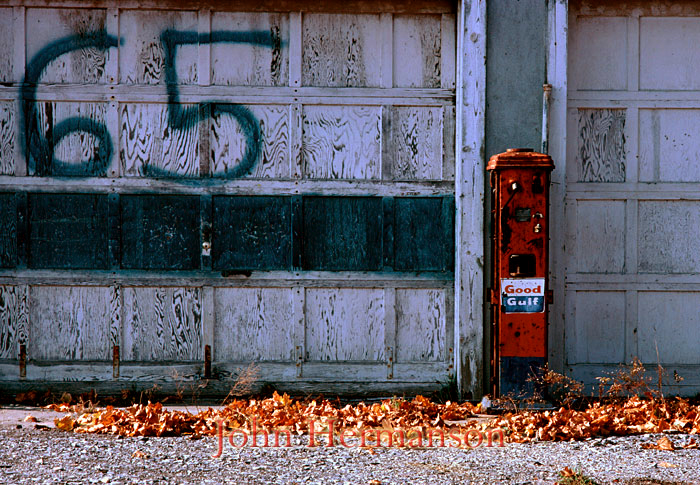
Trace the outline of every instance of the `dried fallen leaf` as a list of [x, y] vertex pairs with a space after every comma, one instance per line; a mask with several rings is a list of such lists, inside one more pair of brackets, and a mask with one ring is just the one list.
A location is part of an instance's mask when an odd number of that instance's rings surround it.
[[565, 467], [564, 469], [560, 471], [560, 475], [563, 477], [570, 477], [576, 474], [575, 473], [572, 469], [569, 468], [569, 467]]
[[689, 442], [682, 446], [682, 448], [687, 449], [699, 449], [700, 447], [700, 446], [696, 440], [692, 438], [688, 441]]
[[150, 455], [140, 450], [136, 450], [132, 455], [132, 457], [137, 458], [149, 458], [150, 456]]
[[24, 419], [23, 421], [28, 422], [38, 422], [38, 421], [35, 417], [31, 415], [27, 415]]
[[657, 441], [657, 445], [658, 449], [671, 451], [675, 450], [675, 448], [672, 442], [669, 438], [664, 436]]
[[678, 465], [667, 462], [663, 462], [663, 461], [656, 464], [660, 467], [665, 468], [674, 468], [680, 466]]
[[54, 419], [54, 423], [58, 429], [65, 431], [72, 431], [75, 426], [75, 422], [69, 414], [60, 419], [58, 418]]

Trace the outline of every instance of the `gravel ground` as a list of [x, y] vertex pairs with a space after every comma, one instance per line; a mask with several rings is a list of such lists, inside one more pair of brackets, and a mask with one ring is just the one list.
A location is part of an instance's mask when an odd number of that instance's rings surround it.
[[[652, 434], [630, 437], [596, 438], [581, 442], [510, 444], [500, 447], [465, 449], [443, 448], [404, 449], [375, 448], [370, 451], [356, 447], [308, 447], [308, 437], [295, 437], [294, 447], [258, 448], [246, 446], [236, 450], [225, 441], [221, 458], [210, 457], [217, 451], [217, 441], [213, 436], [194, 440], [188, 437], [139, 438], [69, 433], [52, 428], [53, 417], [63, 415], [36, 409], [0, 409], [0, 483], [120, 483], [124, 484], [179, 483], [217, 483], [256, 484], [323, 483], [382, 484], [405, 483], [553, 484], [564, 467], [579, 470], [599, 483], [645, 484], [700, 483], [700, 449], [668, 451], [641, 449], [641, 443], [657, 441], [661, 435]], [[688, 442], [688, 435], [667, 435], [677, 447]], [[22, 421], [28, 413], [40, 421], [33, 423]]]

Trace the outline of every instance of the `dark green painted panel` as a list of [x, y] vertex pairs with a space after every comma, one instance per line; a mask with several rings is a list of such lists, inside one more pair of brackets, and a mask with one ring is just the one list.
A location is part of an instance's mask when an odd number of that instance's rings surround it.
[[382, 199], [378, 197], [311, 197], [303, 198], [303, 215], [302, 266], [304, 270], [377, 271], [382, 269], [382, 254], [383, 212]]
[[29, 194], [29, 268], [81, 269], [106, 269], [108, 265], [108, 239], [107, 235], [108, 211], [107, 195], [90, 194]]
[[394, 271], [442, 271], [453, 270], [450, 266], [450, 254], [452, 228], [443, 213], [443, 203], [449, 204], [451, 199], [434, 197], [414, 197], [410, 198], [395, 198], [394, 203]]
[[122, 249], [122, 260], [121, 267], [125, 269], [152, 269], [191, 270], [198, 269], [200, 264], [200, 205], [198, 196], [140, 195], [124, 195], [120, 196], [122, 219], [121, 231]]
[[257, 196], [248, 197], [238, 196], [218, 196], [213, 198], [213, 215], [212, 262], [214, 270], [290, 270], [292, 263], [292, 230], [291, 197]]
[[15, 194], [9, 193], [0, 194], [0, 268], [14, 268], [17, 263], [17, 214], [15, 200]]

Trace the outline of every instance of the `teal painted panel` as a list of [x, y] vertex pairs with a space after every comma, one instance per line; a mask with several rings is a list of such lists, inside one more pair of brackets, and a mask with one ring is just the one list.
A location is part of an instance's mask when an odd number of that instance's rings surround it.
[[451, 222], [453, 198], [424, 197], [394, 198], [394, 271], [451, 271], [453, 267], [452, 259], [454, 250], [452, 242], [454, 230], [453, 217]]
[[121, 207], [121, 239], [122, 243], [121, 254], [122, 259], [121, 268], [126, 269], [199, 270], [201, 249], [200, 236], [200, 211], [199, 196], [143, 195], [122, 195], [120, 199]]
[[108, 265], [108, 240], [107, 236], [108, 204], [106, 195], [86, 194], [29, 194], [29, 268], [76, 269], [106, 269]]
[[259, 196], [248, 197], [238, 196], [215, 196], [213, 200], [212, 241], [212, 264], [214, 270], [291, 270], [292, 262], [292, 228], [291, 197]]

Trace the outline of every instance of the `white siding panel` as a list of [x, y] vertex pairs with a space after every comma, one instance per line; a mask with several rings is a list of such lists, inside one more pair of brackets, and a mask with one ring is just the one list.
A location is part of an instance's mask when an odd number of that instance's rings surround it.
[[574, 355], [570, 357], [570, 363], [615, 363], [624, 361], [625, 311], [625, 292], [580, 291], [575, 294], [575, 348]]
[[640, 150], [640, 180], [646, 182], [700, 182], [700, 140], [697, 135], [697, 129], [700, 125], [700, 109], [641, 109], [639, 114]]
[[394, 148], [390, 156], [394, 156], [393, 178], [399, 180], [439, 180], [442, 176], [443, 155], [442, 151], [443, 143], [442, 135], [443, 131], [443, 109], [435, 107], [422, 108], [416, 107], [393, 107], [392, 112], [392, 144]]
[[[12, 8], [0, 8], [0, 82], [15, 82], [13, 73], [14, 67], [14, 50], [15, 46], [14, 17]], [[17, 40], [21, 42], [22, 38]]]
[[578, 201], [577, 208], [576, 255], [578, 272], [585, 273], [619, 273], [624, 270], [625, 262], [625, 201]]
[[447, 316], [445, 312], [445, 290], [422, 290], [396, 289], [397, 362], [423, 361], [444, 361], [446, 357], [446, 334]]
[[414, 87], [439, 88], [441, 84], [441, 17], [437, 15], [398, 15], [394, 17], [393, 34], [393, 74], [394, 86], [401, 87]]
[[640, 89], [659, 90], [695, 90], [700, 89], [700, 51], [697, 47], [700, 43], [700, 18], [646, 17], [640, 19]]
[[656, 364], [657, 362], [679, 364], [700, 364], [700, 341], [697, 337], [697, 330], [700, 326], [700, 294], [689, 292], [639, 292], [639, 356], [645, 363]]
[[627, 22], [625, 17], [579, 17], [576, 22], [569, 53], [570, 58], [585, 60], [585, 62], [577, 62], [573, 64], [573, 70], [570, 74], [573, 81], [571, 86], [575, 89], [586, 90], [624, 90], [627, 86], [627, 61], [626, 57], [627, 33]]

